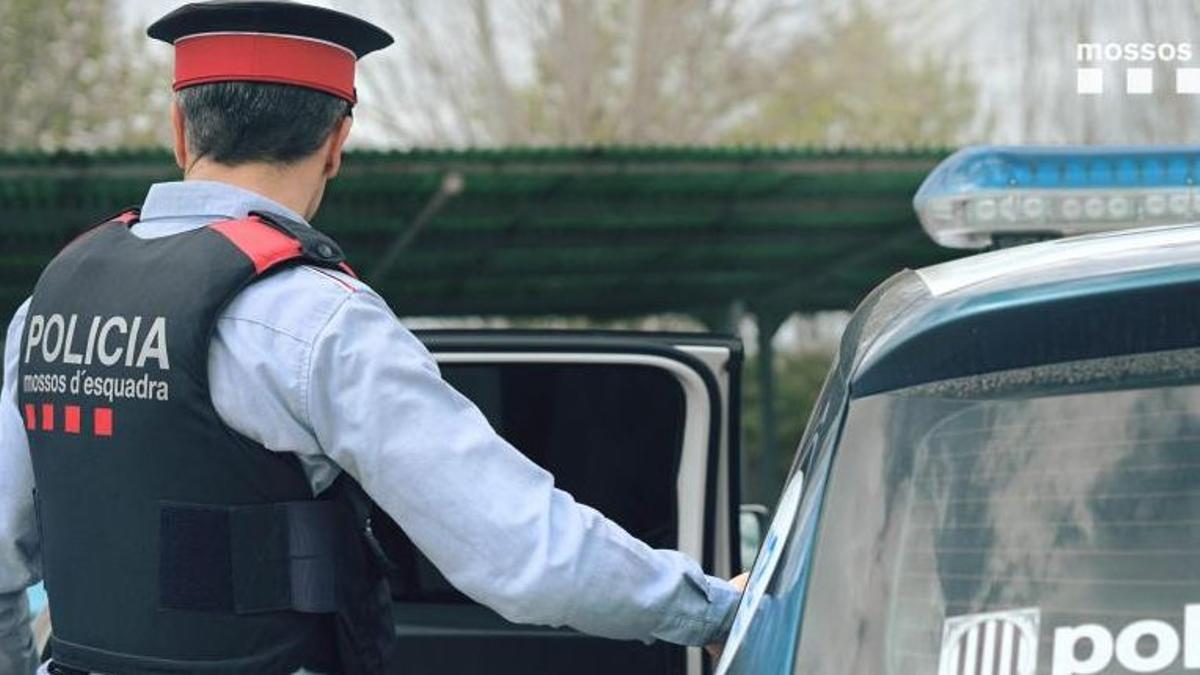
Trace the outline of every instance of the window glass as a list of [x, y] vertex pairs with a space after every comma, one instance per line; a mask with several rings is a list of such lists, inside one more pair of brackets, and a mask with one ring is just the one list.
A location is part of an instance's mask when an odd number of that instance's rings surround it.
[[975, 674], [1179, 672], [1200, 664], [1200, 386], [1179, 386], [1136, 390], [974, 399], [897, 392], [852, 401], [831, 472], [817, 538], [794, 672], [808, 675], [862, 673], [957, 675]]
[[[674, 548], [677, 543], [677, 469], [682, 448], [685, 413], [684, 389], [673, 375], [661, 369], [644, 366], [588, 364], [442, 364], [443, 377], [476, 404], [503, 438], [555, 476], [556, 485], [573, 495], [578, 501], [593, 507], [655, 548]], [[398, 569], [393, 576], [393, 595], [404, 601], [466, 602], [390, 521], [376, 530]]]

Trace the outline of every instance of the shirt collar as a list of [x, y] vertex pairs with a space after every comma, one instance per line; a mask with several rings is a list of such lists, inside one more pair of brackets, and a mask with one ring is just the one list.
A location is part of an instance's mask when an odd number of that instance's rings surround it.
[[151, 224], [155, 221], [196, 221], [188, 224], [198, 227], [217, 220], [243, 218], [253, 211], [261, 211], [276, 214], [307, 225], [307, 221], [303, 217], [281, 204], [262, 195], [227, 183], [201, 180], [189, 180], [153, 184], [144, 201], [140, 214], [141, 223]]

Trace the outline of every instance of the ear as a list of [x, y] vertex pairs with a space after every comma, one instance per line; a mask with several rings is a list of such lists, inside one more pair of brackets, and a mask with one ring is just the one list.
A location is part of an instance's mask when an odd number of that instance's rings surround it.
[[333, 178], [339, 173], [342, 161], [342, 153], [353, 123], [353, 118], [347, 114], [338, 124], [329, 139], [327, 148], [325, 166], [325, 178]]
[[186, 122], [177, 100], [173, 100], [171, 106], [171, 112], [173, 131], [173, 146], [175, 159], [178, 167], [182, 170], [186, 171], [188, 158], [187, 154], [186, 139]]

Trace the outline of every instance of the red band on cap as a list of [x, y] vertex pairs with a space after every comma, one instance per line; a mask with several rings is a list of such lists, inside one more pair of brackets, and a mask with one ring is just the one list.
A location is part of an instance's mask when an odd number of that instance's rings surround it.
[[227, 81], [247, 81], [286, 84], [319, 90], [351, 102], [356, 103], [354, 82], [356, 58], [350, 50], [328, 43], [306, 38], [272, 34], [214, 33], [186, 37], [175, 42], [175, 91], [200, 84]]

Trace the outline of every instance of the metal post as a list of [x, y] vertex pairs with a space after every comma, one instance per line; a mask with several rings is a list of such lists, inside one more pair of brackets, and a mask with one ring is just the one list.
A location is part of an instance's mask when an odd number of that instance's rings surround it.
[[444, 175], [438, 189], [409, 226], [398, 234], [381, 257], [376, 266], [368, 276], [368, 280], [374, 284], [379, 284], [402, 254], [413, 242], [429, 222], [445, 205], [450, 200], [462, 192], [465, 186], [464, 176], [456, 172], [451, 172]]
[[775, 492], [777, 480], [775, 469], [779, 464], [777, 456], [777, 432], [775, 372], [775, 355], [772, 340], [783, 320], [780, 315], [760, 313], [756, 317], [758, 328], [758, 371], [761, 424], [759, 480], [758, 491], [759, 497], [767, 503], [773, 503], [776, 497]]
[[742, 321], [746, 313], [746, 303], [739, 299], [731, 302], [727, 311], [726, 324], [723, 329], [731, 335], [739, 338]]

